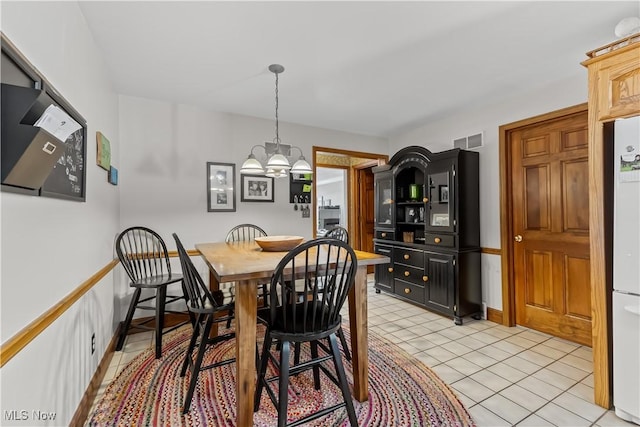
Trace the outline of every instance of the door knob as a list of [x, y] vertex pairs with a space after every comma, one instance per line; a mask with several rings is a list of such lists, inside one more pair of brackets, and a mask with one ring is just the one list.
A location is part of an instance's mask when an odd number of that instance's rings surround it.
[[523, 239], [521, 235], [520, 236], [519, 234], [515, 236], [514, 239], [515, 241], [519, 243], [520, 241], [521, 243]]

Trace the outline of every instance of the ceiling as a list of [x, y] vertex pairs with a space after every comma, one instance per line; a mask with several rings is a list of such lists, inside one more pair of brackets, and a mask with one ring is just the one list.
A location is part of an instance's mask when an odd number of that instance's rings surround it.
[[586, 71], [580, 64], [588, 51], [615, 40], [614, 28], [622, 18], [640, 15], [640, 3], [604, 1], [537, 2], [327, 1], [308, 2], [182, 1], [168, 2], [138, 1], [83, 1], [79, 2], [117, 93], [197, 106], [209, 110], [273, 119], [275, 115], [275, 76], [267, 69], [272, 62], [284, 65], [285, 71], [279, 78], [279, 121], [383, 137], [387, 137], [459, 110], [534, 91], [570, 77], [584, 78], [586, 99]]

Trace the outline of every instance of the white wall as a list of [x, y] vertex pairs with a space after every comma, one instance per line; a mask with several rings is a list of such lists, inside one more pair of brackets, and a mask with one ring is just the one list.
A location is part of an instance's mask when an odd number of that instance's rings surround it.
[[[235, 115], [210, 112], [188, 106], [125, 96], [120, 96], [120, 138], [122, 142], [121, 199], [121, 227], [144, 224], [158, 231], [167, 241], [168, 246], [175, 247], [170, 234], [176, 232], [188, 249], [198, 242], [222, 240], [230, 228], [240, 223], [251, 222], [261, 226], [269, 234], [293, 234], [311, 238], [313, 231], [312, 218], [302, 218], [300, 210], [295, 211], [289, 201], [289, 178], [275, 179], [275, 203], [240, 202], [240, 167], [253, 145], [271, 140], [274, 135], [273, 121]], [[307, 158], [311, 157], [312, 146], [323, 146], [387, 154], [387, 141], [382, 139], [280, 122], [280, 134], [283, 142], [300, 146]], [[236, 212], [207, 212], [206, 193], [206, 161], [236, 163]]]
[[[489, 248], [501, 248], [500, 226], [499, 147], [498, 132], [499, 126], [537, 115], [586, 102], [587, 98], [587, 71], [577, 63], [574, 77], [550, 85], [544, 89], [533, 92], [524, 97], [512, 97], [495, 104], [487, 104], [470, 108], [463, 107], [447, 116], [434, 119], [430, 123], [390, 138], [390, 151], [393, 153], [406, 146], [413, 145], [423, 146], [433, 152], [441, 151], [453, 148], [452, 140], [484, 131], [484, 146], [475, 150], [480, 153], [480, 202], [481, 246]], [[483, 300], [489, 307], [502, 310], [501, 256], [482, 254], [482, 283]]]
[[[253, 146], [274, 139], [274, 121], [243, 116], [206, 111], [195, 107], [121, 95], [119, 105], [120, 116], [121, 166], [119, 177], [121, 190], [121, 226], [145, 225], [157, 231], [165, 240], [169, 248], [176, 248], [171, 233], [177, 233], [186, 248], [193, 248], [196, 242], [222, 241], [230, 228], [241, 223], [253, 223], [259, 225], [270, 235], [289, 234], [312, 238], [314, 228], [312, 217], [302, 218], [301, 210], [295, 211], [289, 200], [289, 178], [282, 178], [274, 180], [274, 203], [240, 202], [240, 168]], [[370, 137], [280, 122], [280, 136], [283, 144], [292, 144], [300, 147], [307, 159], [311, 160], [312, 146], [343, 148], [347, 147], [351, 150], [387, 154], [387, 139]], [[236, 212], [207, 212], [206, 165], [208, 161], [236, 164]], [[131, 293], [123, 280], [116, 290], [118, 300], [116, 311], [125, 311]], [[201, 264], [201, 272], [207, 271]]]
[[[113, 239], [119, 228], [119, 187], [108, 185], [106, 172], [95, 165], [96, 150], [95, 133], [99, 130], [110, 139], [114, 164], [118, 165], [119, 152], [117, 98], [104, 71], [104, 65], [76, 2], [2, 2], [0, 11], [3, 32], [88, 122], [88, 136], [86, 158], [86, 203], [0, 192], [1, 216], [1, 317], [0, 336], [3, 343], [28, 324], [57, 303], [112, 259]], [[113, 333], [113, 279], [110, 274], [0, 370], [2, 425], [12, 425], [4, 417], [4, 410], [38, 410], [57, 413], [52, 425], [68, 425]], [[96, 352], [90, 355], [90, 340], [92, 332], [96, 333]], [[33, 419], [15, 423], [21, 425], [46, 425]]]

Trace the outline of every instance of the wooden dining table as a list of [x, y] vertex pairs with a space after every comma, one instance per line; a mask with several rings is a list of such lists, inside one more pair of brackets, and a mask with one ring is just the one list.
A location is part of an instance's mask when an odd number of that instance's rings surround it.
[[[235, 282], [235, 321], [236, 343], [236, 426], [252, 426], [256, 375], [256, 361], [257, 290], [260, 283], [269, 280], [278, 263], [287, 252], [265, 252], [254, 242], [221, 242], [219, 243], [202, 243], [194, 245], [208, 266], [210, 274], [210, 290], [218, 290], [220, 283]], [[368, 399], [368, 343], [367, 320], [367, 266], [372, 265], [390, 263], [389, 257], [362, 251], [355, 251], [357, 262], [355, 284], [348, 296], [348, 308], [351, 336], [353, 377], [354, 381], [353, 390], [354, 397], [361, 402]]]

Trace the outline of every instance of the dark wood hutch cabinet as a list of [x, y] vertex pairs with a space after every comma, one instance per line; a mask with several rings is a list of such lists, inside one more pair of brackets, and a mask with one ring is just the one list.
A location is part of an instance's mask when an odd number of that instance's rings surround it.
[[385, 291], [434, 311], [453, 318], [456, 324], [462, 324], [462, 318], [469, 315], [479, 319], [482, 310], [481, 303], [480, 247], [479, 232], [479, 157], [477, 152], [455, 149], [439, 153], [432, 153], [424, 147], [410, 146], [401, 150], [393, 156], [388, 164], [374, 168], [375, 180], [375, 252], [389, 256], [392, 263], [375, 266], [375, 292]]

